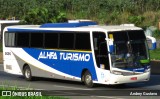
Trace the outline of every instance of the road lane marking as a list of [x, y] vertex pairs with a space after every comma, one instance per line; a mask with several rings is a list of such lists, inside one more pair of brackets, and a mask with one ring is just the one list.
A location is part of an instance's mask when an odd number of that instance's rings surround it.
[[30, 90], [46, 90], [44, 89], [38, 89], [32, 88], [22, 87], [14, 86], [4, 85], [0, 85], [0, 87], [7, 87], [16, 88], [23, 89], [27, 90], [25, 89]]
[[54, 85], [52, 86], [59, 87], [66, 88], [70, 88], [72, 91], [72, 89], [81, 90], [96, 90], [94, 89], [88, 89], [90, 88], [86, 89], [82, 88], [70, 87], [62, 86], [58, 85]]

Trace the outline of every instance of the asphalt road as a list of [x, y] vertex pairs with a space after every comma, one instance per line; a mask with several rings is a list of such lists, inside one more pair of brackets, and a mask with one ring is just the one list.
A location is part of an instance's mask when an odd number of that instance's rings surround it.
[[[98, 99], [126, 99], [130, 98], [131, 99], [135, 99], [136, 97], [144, 99], [151, 99], [155, 98], [159, 99], [160, 97], [160, 96], [143, 96], [144, 97], [136, 96], [128, 96], [132, 93], [130, 92], [144, 92], [149, 91], [153, 93], [155, 92], [159, 95], [160, 95], [160, 75], [151, 75], [151, 77], [150, 81], [146, 82], [144, 82], [128, 84], [120, 86], [114, 86], [98, 85], [94, 88], [86, 88], [85, 85], [80, 82], [68, 81], [55, 79], [39, 78], [38, 78], [34, 81], [26, 81], [23, 76], [12, 75], [4, 72], [2, 66], [3, 66], [1, 63], [0, 68], [0, 87], [7, 86], [13, 87], [17, 86], [23, 89], [27, 88], [31, 89], [33, 88], [36, 90], [47, 90], [51, 95], [53, 94], [67, 97], [75, 99]], [[123, 94], [122, 95], [122, 96], [119, 95]], [[123, 95], [127, 94], [126, 95], [126, 96]], [[114, 96], [117, 95], [119, 96]]]

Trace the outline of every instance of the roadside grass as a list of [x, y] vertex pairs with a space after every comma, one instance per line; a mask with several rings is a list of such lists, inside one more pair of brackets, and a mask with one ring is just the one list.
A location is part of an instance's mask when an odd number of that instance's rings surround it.
[[[68, 98], [63, 97], [59, 96], [0, 96], [0, 99], [70, 99]], [[17, 86], [12, 86], [11, 88], [7, 82], [5, 82], [3, 87], [2, 85], [0, 88], [0, 93], [1, 91], [0, 95], [2, 95], [2, 91], [19, 91], [20, 90], [25, 91], [26, 89], [26, 92], [30, 90], [27, 89], [31, 89], [33, 88], [29, 88], [29, 87], [25, 89], [21, 89]]]
[[156, 48], [158, 49], [148, 51], [150, 52], [150, 56], [151, 60], [160, 60], [160, 48]]

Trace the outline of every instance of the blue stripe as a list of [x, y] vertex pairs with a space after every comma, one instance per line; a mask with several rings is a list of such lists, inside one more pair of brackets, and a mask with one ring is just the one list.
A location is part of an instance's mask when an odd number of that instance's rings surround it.
[[124, 69], [124, 70], [137, 72], [142, 72], [142, 73], [147, 69], [145, 68], [127, 68], [129, 69]]
[[153, 48], [156, 49], [156, 42], [154, 43], [152, 43]]
[[150, 69], [150, 64], [146, 65], [140, 68], [136, 67], [138, 68], [128, 68], [122, 70], [124, 70], [131, 71], [144, 73], [146, 69], [147, 70]]
[[32, 29], [27, 29], [13, 28], [8, 28], [8, 32], [18, 32], [25, 33], [23, 32], [29, 33], [30, 32], [41, 33], [39, 32], [43, 33], [47, 33], [60, 32], [65, 32], [67, 31], [59, 30], [46, 30]]
[[156, 49], [156, 42], [154, 43], [152, 43], [152, 47], [148, 49], [152, 50]]
[[[92, 53], [90, 53], [84, 52], [86, 53], [80, 52], [70, 52], [54, 50], [47, 50], [43, 49], [45, 50], [30, 48], [23, 48], [23, 50], [38, 61], [40, 61], [40, 62], [45, 64], [52, 68], [53, 68], [61, 72], [77, 77], [81, 78], [81, 76], [82, 70], [86, 68], [87, 69], [91, 72], [93, 80], [97, 80], [97, 77], [94, 65]], [[80, 60], [81, 61], [76, 60], [77, 56], [75, 56], [70, 60], [71, 59], [67, 60], [65, 58], [67, 57], [61, 57], [65, 55], [62, 55], [59, 54], [63, 54], [68, 54], [68, 53], [72, 54], [81, 55], [89, 55], [90, 57], [90, 59], [86, 61]], [[51, 57], [53, 56], [57, 56], [57, 58], [55, 57]], [[87, 57], [86, 57], [87, 59], [89, 58]], [[74, 59], [75, 57], [75, 61]]]
[[80, 22], [78, 23], [47, 23], [40, 26], [40, 28], [64, 28], [77, 27], [86, 26], [93, 25], [97, 25], [97, 23], [95, 22]]

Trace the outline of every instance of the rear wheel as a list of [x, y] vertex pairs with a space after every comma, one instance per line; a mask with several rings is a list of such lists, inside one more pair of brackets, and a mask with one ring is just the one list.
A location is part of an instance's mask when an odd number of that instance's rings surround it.
[[91, 88], [92, 86], [93, 88], [94, 84], [92, 78], [92, 77], [89, 71], [86, 71], [84, 74], [84, 82], [86, 86]]
[[31, 81], [33, 79], [30, 67], [28, 65], [24, 67], [23, 74], [26, 80]]

